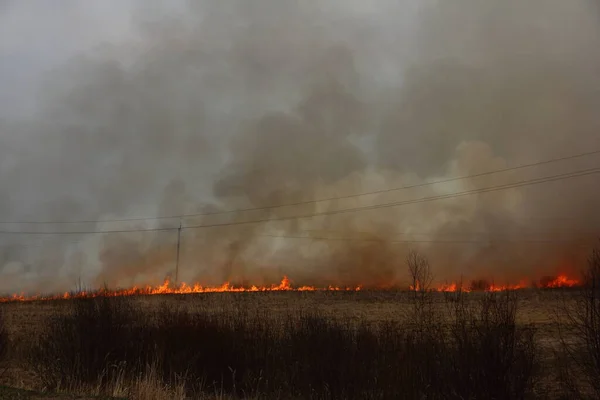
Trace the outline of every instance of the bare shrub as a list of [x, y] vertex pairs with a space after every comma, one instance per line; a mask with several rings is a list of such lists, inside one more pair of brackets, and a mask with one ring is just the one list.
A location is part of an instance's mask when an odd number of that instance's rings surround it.
[[430, 289], [433, 281], [433, 274], [429, 262], [426, 257], [413, 250], [407, 255], [406, 263], [411, 281], [410, 287], [411, 293], [412, 313], [411, 318], [415, 328], [421, 331], [428, 329], [432, 329], [436, 321], [432, 294]]
[[[414, 379], [430, 388], [427, 393], [413, 392], [427, 397], [458, 398], [522, 399], [531, 397], [539, 364], [534, 328], [524, 326], [517, 326], [518, 292], [514, 291], [471, 293], [462, 292], [462, 284], [458, 286], [458, 291], [441, 294], [429, 291], [433, 278], [429, 264], [423, 256], [413, 251], [408, 254], [407, 262], [412, 285], [411, 297], [414, 311], [411, 332], [405, 333], [411, 340], [410, 349], [421, 354], [410, 363], [421, 372]], [[490, 286], [489, 282], [481, 280], [471, 285], [471, 290], [487, 290]], [[435, 304], [440, 296], [445, 300], [446, 312]]]
[[560, 340], [561, 348], [557, 353], [557, 360], [560, 373], [560, 378], [563, 388], [571, 398], [590, 399], [600, 398], [600, 248], [595, 248], [589, 258], [587, 269], [583, 272], [582, 287], [577, 291], [563, 291], [563, 301], [559, 313], [563, 320], [559, 322], [561, 335]]
[[102, 388], [115, 381], [122, 370], [123, 363], [128, 361], [127, 354], [132, 354], [137, 340], [132, 335], [130, 327], [134, 322], [134, 310], [126, 298], [107, 298], [101, 297], [92, 299], [76, 299], [69, 303], [71, 307], [69, 314], [52, 317], [49, 328], [33, 346], [30, 351], [30, 363], [42, 380], [45, 387], [51, 389], [74, 387], [84, 385], [95, 385]]
[[408, 255], [406, 260], [407, 268], [408, 266], [411, 282], [411, 290], [414, 292], [421, 293], [429, 291], [430, 288], [433, 281], [433, 276], [429, 262], [426, 258], [416, 251], [411, 250]]
[[539, 367], [538, 350], [535, 339], [535, 330], [531, 327], [517, 326], [516, 317], [518, 306], [518, 295], [516, 291], [506, 291], [495, 293], [470, 294], [469, 296], [479, 296], [477, 300], [468, 299], [464, 292], [459, 291], [446, 297], [451, 319], [449, 330], [454, 349], [448, 374], [454, 383], [454, 390], [463, 398], [520, 399], [531, 397], [535, 378]]

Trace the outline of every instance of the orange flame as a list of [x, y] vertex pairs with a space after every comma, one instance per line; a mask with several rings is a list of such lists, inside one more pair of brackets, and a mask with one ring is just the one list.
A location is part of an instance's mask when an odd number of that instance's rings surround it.
[[443, 284], [437, 287], [435, 291], [444, 292], [455, 292], [459, 290], [459, 289], [463, 291], [470, 291], [466, 288], [464, 288], [455, 283], [451, 283], [449, 284]]
[[[285, 275], [280, 283], [267, 286], [234, 286], [227, 282], [219, 286], [203, 286], [198, 283], [191, 285], [184, 283], [173, 285], [167, 278], [161, 285], [140, 287], [135, 286], [131, 288], [111, 290], [104, 289], [93, 291], [66, 292], [61, 294], [28, 296], [23, 294], [15, 294], [5, 297], [0, 297], [0, 303], [26, 301], [105, 297], [116, 297], [142, 295], [187, 294], [217, 293], [228, 292], [268, 292], [291, 291], [297, 292], [312, 291], [360, 291], [363, 286], [349, 287], [329, 286], [325, 287], [305, 286], [293, 286], [289, 278]], [[483, 280], [473, 280], [469, 286], [454, 282], [442, 284], [427, 290], [437, 292], [453, 292], [460, 291], [467, 292], [478, 291], [495, 292], [524, 289], [532, 286], [547, 289], [554, 288], [575, 287], [581, 285], [578, 280], [569, 278], [565, 275], [559, 275], [555, 277], [548, 277], [540, 279], [539, 284], [527, 285], [524, 281], [518, 284], [502, 285], [493, 284]], [[409, 290], [414, 291], [423, 290], [417, 282], [417, 287], [409, 286]], [[401, 289], [398, 287], [382, 286], [378, 290]]]
[[247, 287], [241, 286], [236, 287], [227, 282], [217, 287], [206, 286], [196, 283], [191, 286], [185, 283], [175, 286], [167, 279], [160, 285], [156, 286], [134, 287], [127, 289], [108, 290], [104, 289], [92, 292], [83, 291], [71, 293], [67, 292], [60, 294], [45, 296], [39, 295], [27, 296], [23, 294], [16, 294], [6, 297], [0, 297], [0, 303], [5, 302], [67, 299], [76, 298], [117, 297], [139, 295], [183, 294], [219, 293], [224, 292], [257, 292], [290, 291], [300, 292], [307, 291], [357, 291], [361, 290], [361, 286], [353, 287], [343, 287], [333, 286], [323, 287], [305, 286], [293, 287], [288, 277], [284, 276], [280, 283], [276, 285], [266, 286], [251, 286]]
[[574, 279], [570, 279], [565, 275], [560, 275], [555, 278], [551, 280], [547, 281], [541, 281], [541, 286], [545, 288], [551, 288], [572, 287], [577, 286], [581, 283], [579, 281]]
[[538, 284], [527, 285], [524, 281], [517, 284], [498, 285], [482, 280], [476, 280], [472, 282], [470, 286], [464, 286], [455, 282], [451, 283], [442, 284], [433, 289], [434, 291], [443, 292], [454, 292], [459, 291], [467, 292], [476, 291], [497, 292], [509, 290], [516, 290], [525, 289], [529, 287], [537, 287], [545, 289], [555, 288], [574, 287], [581, 285], [578, 280], [569, 278], [565, 275], [560, 275], [556, 277], [541, 279]]

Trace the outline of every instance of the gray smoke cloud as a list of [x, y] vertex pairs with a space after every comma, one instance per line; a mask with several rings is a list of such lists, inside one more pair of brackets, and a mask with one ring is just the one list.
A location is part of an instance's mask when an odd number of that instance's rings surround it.
[[[18, 118], [0, 117], [0, 214], [2, 221], [87, 221], [208, 213], [309, 201], [303, 205], [184, 218], [184, 225], [210, 225], [279, 218], [448, 194], [597, 166], [598, 156], [471, 179], [373, 195], [318, 202], [312, 200], [429, 182], [515, 166], [600, 148], [600, 14], [593, 0], [428, 1], [255, 1], [229, 0], [217, 2], [175, 2], [167, 8], [156, 3], [129, 3], [130, 25], [120, 23], [105, 44], [94, 46], [47, 72], [35, 92], [14, 90], [0, 99], [35, 97], [35, 104]], [[269, 284], [286, 274], [298, 284], [392, 286], [406, 281], [405, 254], [415, 247], [429, 258], [438, 280], [484, 277], [508, 282], [558, 272], [575, 272], [600, 231], [596, 175], [559, 182], [369, 211], [261, 223], [182, 230], [180, 280], [207, 284], [236, 283]], [[158, 282], [174, 273], [177, 230], [170, 231], [79, 235], [0, 235], [0, 292], [69, 290], [80, 280], [90, 285], [128, 286]], [[2, 231], [83, 231], [176, 228], [180, 219], [42, 225], [2, 224]], [[3, 6], [5, 19], [18, 5]], [[530, 242], [561, 240], [571, 244]], [[0, 49], [16, 49], [0, 42]]]

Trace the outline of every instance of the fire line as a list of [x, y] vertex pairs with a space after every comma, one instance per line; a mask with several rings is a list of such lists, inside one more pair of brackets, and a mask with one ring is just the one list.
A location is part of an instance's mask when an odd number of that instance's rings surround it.
[[[154, 286], [134, 287], [126, 289], [117, 289], [113, 290], [103, 289], [92, 291], [66, 292], [61, 294], [43, 295], [34, 295], [14, 294], [10, 296], [0, 297], [0, 303], [52, 300], [83, 298], [136, 296], [153, 295], [182, 294], [257, 292], [279, 292], [283, 291], [302, 292], [331, 291], [340, 291], [353, 292], [363, 290], [362, 286], [351, 287], [329, 286], [325, 287], [307, 286], [293, 286], [289, 278], [285, 275], [280, 283], [267, 286], [235, 286], [227, 282], [219, 286], [204, 286], [198, 283], [191, 285], [185, 283], [175, 286], [166, 278], [162, 285]], [[546, 289], [572, 287], [580, 286], [580, 282], [565, 275], [560, 275], [555, 277], [541, 279], [537, 285], [528, 285], [523, 282], [512, 285], [496, 285], [483, 280], [477, 280], [471, 281], [470, 285], [464, 285], [455, 282], [446, 284], [441, 284], [428, 290], [435, 292], [454, 292], [458, 291], [469, 292], [475, 291], [496, 292], [510, 290], [517, 290], [535, 287]], [[411, 285], [408, 290], [415, 290]], [[399, 286], [396, 290], [403, 290]], [[418, 283], [416, 290], [420, 289]]]

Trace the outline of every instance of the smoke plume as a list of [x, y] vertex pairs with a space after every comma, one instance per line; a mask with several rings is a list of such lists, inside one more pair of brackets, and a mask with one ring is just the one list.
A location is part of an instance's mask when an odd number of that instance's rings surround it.
[[[509, 281], [576, 271], [600, 232], [598, 175], [467, 196], [330, 215], [328, 211], [456, 193], [599, 166], [595, 156], [398, 191], [381, 191], [538, 162], [600, 148], [600, 12], [593, 0], [400, 1], [323, 1], [227, 0], [182, 2], [180, 7], [157, 8], [146, 3], [136, 4], [131, 34], [94, 47], [47, 73], [36, 95], [35, 108], [25, 117], [0, 119], [0, 218], [3, 230], [30, 234], [0, 234], [0, 292], [69, 290], [80, 280], [92, 286], [154, 284], [175, 273], [178, 226], [182, 223], [179, 280], [206, 284], [277, 282], [285, 273], [298, 284], [392, 286], [406, 282], [405, 255], [414, 248], [428, 257], [437, 279], [482, 278]], [[160, 231], [34, 235], [30, 232], [118, 231], [174, 228]], [[354, 198], [346, 195], [371, 191], [381, 192]], [[17, 5], [2, 6], [6, 18]], [[46, 224], [22, 224], [27, 221], [54, 222]], [[63, 225], [59, 221], [89, 221]]]

